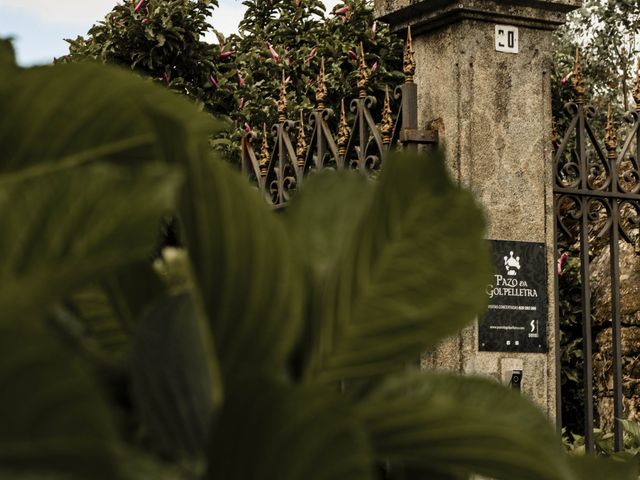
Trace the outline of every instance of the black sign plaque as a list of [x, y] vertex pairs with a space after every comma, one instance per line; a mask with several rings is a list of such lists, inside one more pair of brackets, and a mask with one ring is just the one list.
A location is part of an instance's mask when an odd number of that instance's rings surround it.
[[487, 286], [488, 308], [486, 315], [478, 322], [479, 351], [514, 352], [547, 352], [547, 283], [545, 245], [541, 243], [495, 240], [489, 240], [494, 269], [494, 273], [491, 284]]

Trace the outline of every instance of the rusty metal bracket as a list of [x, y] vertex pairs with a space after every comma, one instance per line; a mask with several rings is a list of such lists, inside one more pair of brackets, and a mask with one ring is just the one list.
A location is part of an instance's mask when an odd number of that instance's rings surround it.
[[413, 144], [434, 145], [438, 143], [439, 139], [439, 134], [437, 130], [429, 129], [411, 129], [405, 128], [400, 131], [399, 140], [402, 144]]

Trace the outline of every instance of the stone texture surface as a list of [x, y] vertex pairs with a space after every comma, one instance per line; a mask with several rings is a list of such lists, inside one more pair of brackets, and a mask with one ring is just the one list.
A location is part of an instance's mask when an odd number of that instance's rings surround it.
[[377, 16], [392, 25], [392, 30], [404, 30], [409, 24], [418, 33], [466, 20], [476, 20], [505, 23], [513, 25], [541, 29], [553, 29], [562, 24], [566, 13], [582, 5], [582, 0], [524, 0], [516, 1], [494, 0], [424, 0], [420, 1], [404, 0], [376, 0], [374, 4], [374, 11]]
[[[423, 357], [422, 366], [442, 368], [458, 372], [486, 375], [501, 382], [501, 364], [504, 359], [521, 359], [523, 366], [523, 392], [532, 398], [551, 416], [555, 415], [556, 391], [553, 284], [553, 238], [551, 148], [551, 102], [549, 72], [551, 60], [551, 32], [540, 28], [540, 22], [550, 29], [564, 16], [560, 8], [531, 10], [531, 5], [578, 6], [580, 1], [519, 2], [461, 0], [457, 2], [437, 1], [415, 3], [416, 16], [395, 17], [397, 29], [412, 23], [417, 64], [415, 77], [418, 88], [419, 127], [437, 126], [446, 152], [451, 174], [460, 183], [470, 188], [488, 215], [487, 238], [542, 242], [547, 245], [548, 297], [548, 336], [549, 352], [545, 354], [528, 354], [479, 352], [477, 348], [477, 325], [468, 328]], [[516, 54], [496, 52], [494, 48], [495, 23], [503, 22], [521, 16], [519, 35], [520, 52]], [[414, 26], [425, 19], [420, 16], [430, 15], [431, 21], [439, 15], [452, 17], [444, 10], [457, 7], [482, 10], [483, 18], [458, 16], [444, 28], [415, 30]], [[378, 14], [401, 10], [405, 1], [375, 0]], [[536, 24], [524, 20], [533, 14]]]
[[[551, 39], [548, 31], [520, 28], [520, 53], [516, 55], [494, 52], [494, 26], [490, 23], [466, 20], [451, 27], [415, 39], [420, 120], [422, 128], [437, 119], [444, 131], [443, 139], [451, 173], [462, 184], [470, 188], [488, 214], [487, 238], [542, 242], [548, 245], [548, 272], [553, 272], [552, 245], [553, 226], [552, 219], [550, 129], [551, 119], [549, 72], [551, 57]], [[516, 356], [523, 360], [523, 391], [544, 408], [551, 417], [555, 414], [555, 373], [553, 325], [553, 283], [548, 281], [549, 309], [548, 313], [549, 351], [548, 355], [477, 352], [477, 326], [467, 328], [460, 337], [447, 342], [438, 349], [436, 364], [462, 372], [485, 374], [500, 379], [500, 358]]]
[[[619, 246], [620, 293], [620, 311], [622, 323], [628, 325], [640, 325], [640, 257], [636, 254], [633, 246], [626, 242], [620, 241]], [[594, 303], [594, 322], [597, 324], [610, 323], [611, 319], [610, 255], [608, 245], [597, 256], [591, 263], [591, 278]]]
[[[640, 354], [640, 326], [628, 327], [622, 326], [621, 331], [621, 354], [624, 356], [631, 356]], [[612, 350], [612, 331], [610, 327], [605, 329], [596, 334], [596, 344], [598, 351], [610, 354]]]
[[[636, 421], [640, 421], [640, 258], [631, 245], [625, 242], [620, 242], [619, 247], [621, 335], [623, 409], [626, 418]], [[597, 416], [596, 420], [600, 427], [609, 430], [613, 429], [613, 368], [611, 314], [610, 250], [608, 246], [601, 249], [591, 264], [591, 272], [593, 311], [593, 331], [595, 339], [593, 360], [594, 380], [594, 393], [596, 402]]]
[[[603, 430], [609, 432], [613, 431], [614, 427], [613, 418], [614, 420], [613, 407], [613, 397], [603, 397], [596, 403], [596, 415], [602, 420], [598, 427]], [[629, 420], [640, 423], [640, 413], [639, 409], [640, 403], [640, 396], [634, 396], [630, 398], [628, 397], [623, 397], [623, 409], [626, 415]]]

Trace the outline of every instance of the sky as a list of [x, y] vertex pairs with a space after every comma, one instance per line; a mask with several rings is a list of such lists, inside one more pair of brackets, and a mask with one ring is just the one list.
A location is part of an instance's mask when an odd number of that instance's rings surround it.
[[[0, 0], [0, 37], [13, 37], [18, 63], [23, 66], [28, 66], [49, 63], [56, 57], [66, 54], [68, 50], [65, 38], [75, 38], [79, 35], [84, 35], [92, 25], [103, 18], [120, 1], [116, 0]], [[219, 0], [219, 7], [214, 10], [212, 25], [224, 34], [234, 33], [242, 17], [245, 8], [242, 4], [242, 0]], [[324, 0], [327, 8], [332, 8], [339, 0]]]

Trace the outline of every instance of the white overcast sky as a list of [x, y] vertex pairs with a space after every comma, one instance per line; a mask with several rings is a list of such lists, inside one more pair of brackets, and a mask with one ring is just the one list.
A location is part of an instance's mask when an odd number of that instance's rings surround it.
[[[74, 38], [79, 35], [84, 35], [95, 22], [103, 19], [116, 3], [122, 3], [122, 0], [0, 0], [0, 37], [13, 37], [19, 63], [24, 66], [51, 62], [53, 58], [64, 55], [68, 50], [63, 38]], [[234, 33], [245, 9], [241, 0], [219, 0], [219, 6], [214, 11], [211, 24], [224, 34]], [[323, 0], [328, 9], [332, 8], [339, 0]]]

